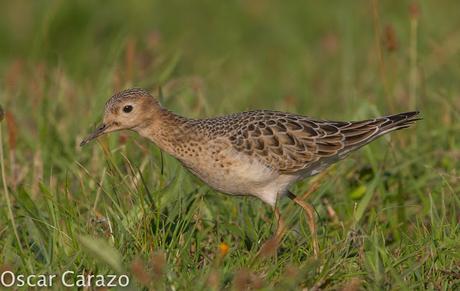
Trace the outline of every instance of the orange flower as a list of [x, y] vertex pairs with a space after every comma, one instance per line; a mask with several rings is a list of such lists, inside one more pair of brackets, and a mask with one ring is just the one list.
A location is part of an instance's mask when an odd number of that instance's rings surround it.
[[222, 257], [226, 256], [229, 250], [229, 246], [225, 243], [223, 242], [219, 244], [219, 250], [220, 254]]

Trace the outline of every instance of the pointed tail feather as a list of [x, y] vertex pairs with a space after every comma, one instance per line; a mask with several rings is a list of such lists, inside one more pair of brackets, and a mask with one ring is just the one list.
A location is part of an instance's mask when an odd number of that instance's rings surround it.
[[409, 127], [417, 121], [423, 119], [419, 116], [420, 112], [418, 111], [411, 111], [383, 117], [376, 120], [382, 120], [385, 122], [380, 125], [376, 136], [380, 136], [392, 131], [401, 129]]
[[411, 111], [377, 118], [373, 120], [369, 120], [354, 122], [349, 125], [340, 131], [344, 134], [344, 147], [339, 153], [339, 158], [343, 158], [351, 152], [356, 150], [381, 136], [393, 131], [403, 129], [409, 127], [417, 121], [423, 119], [419, 117], [419, 111]]

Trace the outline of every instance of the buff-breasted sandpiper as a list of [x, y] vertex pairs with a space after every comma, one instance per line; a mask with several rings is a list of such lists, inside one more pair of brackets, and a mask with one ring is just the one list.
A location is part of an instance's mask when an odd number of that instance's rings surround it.
[[134, 88], [117, 93], [106, 102], [103, 123], [91, 134], [82, 141], [81, 146], [103, 134], [121, 130], [132, 130], [153, 142], [161, 149], [176, 158], [191, 172], [213, 188], [221, 192], [233, 195], [248, 195], [257, 197], [273, 207], [278, 226], [275, 238], [278, 243], [283, 235], [284, 224], [276, 204], [278, 198], [286, 195], [305, 210], [309, 227], [312, 235], [313, 251], [316, 256], [319, 251], [313, 207], [289, 191], [290, 186], [297, 181], [319, 173], [332, 164], [344, 158], [350, 153], [389, 132], [408, 127], [419, 119], [417, 111], [403, 113], [361, 121], [333, 121], [319, 120], [295, 114], [265, 110], [250, 111], [223, 116], [203, 119], [192, 119], [180, 116], [162, 107], [157, 99], [143, 89]]

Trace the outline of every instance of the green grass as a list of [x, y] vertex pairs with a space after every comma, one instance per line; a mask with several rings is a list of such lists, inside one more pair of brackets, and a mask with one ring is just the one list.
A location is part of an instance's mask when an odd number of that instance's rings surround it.
[[[61, 274], [68, 270], [86, 274], [129, 274], [132, 289], [189, 290], [260, 288], [264, 290], [337, 289], [451, 290], [460, 288], [460, 81], [460, 24], [457, 1], [418, 1], [419, 13], [410, 14], [410, 1], [376, 1], [290, 3], [193, 1], [11, 1], [2, 4], [0, 15], [0, 103], [7, 115], [0, 125], [1, 161], [0, 230], [0, 271], [11, 270], [18, 274]], [[309, 199], [316, 209], [321, 253], [318, 260], [313, 259], [310, 233], [303, 213], [289, 201], [280, 201], [281, 211], [291, 227], [275, 257], [257, 261], [256, 255], [262, 243], [274, 233], [273, 211], [257, 199], [232, 197], [213, 191], [152, 144], [132, 133], [113, 134], [81, 149], [77, 145], [101, 118], [104, 102], [117, 90], [133, 86], [144, 87], [155, 92], [162, 87], [164, 105], [185, 116], [202, 117], [259, 108], [289, 111], [326, 119], [358, 119], [419, 108], [424, 118], [412, 129], [405, 129], [373, 143], [328, 170], [318, 190]], [[302, 194], [311, 187], [312, 180], [304, 180], [293, 187], [293, 193]]]

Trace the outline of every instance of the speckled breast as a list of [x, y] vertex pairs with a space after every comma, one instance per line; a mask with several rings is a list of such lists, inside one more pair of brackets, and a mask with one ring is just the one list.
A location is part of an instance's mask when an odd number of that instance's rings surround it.
[[213, 188], [225, 193], [239, 195], [254, 195], [263, 187], [279, 175], [260, 162], [256, 157], [252, 157], [237, 151], [227, 142], [223, 141], [214, 140], [206, 144], [194, 145], [195, 150], [190, 149], [182, 151], [184, 153], [177, 158], [194, 174]]

